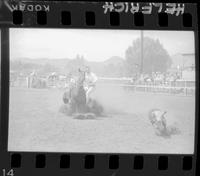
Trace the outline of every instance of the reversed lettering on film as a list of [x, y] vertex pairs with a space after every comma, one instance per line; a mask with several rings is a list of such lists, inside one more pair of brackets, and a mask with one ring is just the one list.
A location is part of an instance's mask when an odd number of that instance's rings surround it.
[[121, 2], [115, 2], [117, 3], [111, 2], [105, 2], [104, 6], [103, 4], [104, 14], [105, 14], [109, 12], [115, 12], [122, 13], [122, 12], [135, 14], [136, 13], [141, 12], [144, 14], [152, 14], [152, 11], [155, 10], [159, 13], [161, 13], [161, 12], [169, 14], [178, 16], [183, 14], [185, 9], [185, 4], [181, 3], [145, 3], [144, 5], [139, 3]]
[[3, 2], [8, 9], [12, 12], [16, 10], [25, 11], [33, 12], [34, 11], [44, 11], [49, 12], [50, 10], [50, 5], [46, 4], [28, 4], [21, 2], [12, 1], [4, 0]]

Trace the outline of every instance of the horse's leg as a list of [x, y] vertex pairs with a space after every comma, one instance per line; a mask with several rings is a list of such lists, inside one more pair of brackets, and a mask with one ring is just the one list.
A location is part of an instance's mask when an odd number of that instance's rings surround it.
[[77, 107], [77, 111], [80, 113], [86, 113], [86, 94], [84, 89], [81, 85], [81, 87], [79, 87], [79, 89], [77, 93], [76, 101]]
[[76, 102], [73, 100], [71, 100], [71, 112], [72, 114], [77, 112]]

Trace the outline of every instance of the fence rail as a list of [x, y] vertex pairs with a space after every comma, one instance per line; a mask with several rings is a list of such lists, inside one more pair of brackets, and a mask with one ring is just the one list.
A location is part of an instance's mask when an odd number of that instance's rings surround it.
[[195, 95], [195, 87], [191, 86], [190, 87], [182, 86], [178, 86], [160, 85], [154, 85], [136, 84], [123, 84], [105, 83], [100, 83], [101, 85], [106, 86], [113, 86], [113, 87], [117, 86], [121, 87], [125, 90], [127, 91], [138, 92], [145, 92], [160, 93], [164, 93], [176, 95], [180, 95], [191, 96]]
[[[123, 88], [123, 89], [127, 91], [140, 92], [146, 92], [163, 93], [184, 95], [188, 96], [191, 95], [195, 95], [195, 81], [183, 81], [185, 80], [170, 81], [163, 83], [159, 81], [149, 82], [140, 82], [136, 84], [132, 83], [130, 78], [99, 78], [97, 84], [105, 86], [119, 86]], [[10, 80], [10, 86], [13, 87], [30, 87], [27, 77], [19, 78], [14, 81]], [[65, 80], [58, 80], [55, 82], [46, 82], [47, 87], [63, 87], [65, 84]]]

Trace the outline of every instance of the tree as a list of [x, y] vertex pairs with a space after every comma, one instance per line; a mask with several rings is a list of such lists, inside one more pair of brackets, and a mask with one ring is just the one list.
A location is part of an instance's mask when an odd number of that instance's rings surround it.
[[[169, 67], [171, 66], [171, 59], [168, 53], [164, 47], [162, 45], [159, 40], [155, 40], [151, 38], [147, 37], [144, 37], [143, 44], [143, 62], [142, 67], [143, 73], [162, 72], [166, 72]], [[126, 66], [128, 74], [131, 75], [137, 73], [139, 73], [141, 69], [141, 39], [139, 38], [134, 41], [133, 42], [132, 46], [129, 47], [126, 51]]]

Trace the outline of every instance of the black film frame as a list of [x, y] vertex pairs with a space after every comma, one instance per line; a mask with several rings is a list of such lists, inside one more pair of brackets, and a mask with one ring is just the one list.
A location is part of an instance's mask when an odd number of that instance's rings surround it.
[[[151, 15], [144, 15], [138, 12], [136, 19], [143, 20], [143, 24], [138, 24], [134, 23], [134, 15], [126, 13], [110, 13], [104, 14], [102, 7], [106, 2], [72, 2], [36, 1], [32, 2], [30, 1], [22, 2], [26, 5], [38, 5], [43, 6], [45, 5], [50, 7], [50, 11], [45, 11], [45, 8], [36, 12], [36, 10], [32, 11], [22, 11], [18, 8], [12, 13], [4, 2], [0, 4], [0, 18], [1, 40], [1, 100], [0, 133], [0, 175], [3, 174], [3, 169], [9, 176], [9, 171], [13, 170], [15, 176], [36, 175], [72, 175], [76, 176], [81, 175], [86, 175], [105, 176], [109, 175], [114, 176], [127, 176], [131, 175], [150, 176], [163, 175], [168, 176], [189, 175], [193, 176], [199, 174], [197, 163], [197, 158], [199, 151], [197, 151], [198, 140], [199, 112], [198, 108], [199, 102], [199, 52], [198, 31], [197, 4], [185, 3], [185, 11], [184, 15], [175, 16], [175, 15], [161, 15], [154, 11]], [[112, 154], [106, 153], [102, 154], [88, 153], [45, 153], [23, 152], [7, 152], [8, 141], [9, 85], [9, 28], [43, 28], [100, 29], [130, 29], [134, 30], [138, 29], [145, 30], [169, 30], [194, 31], [195, 35], [196, 89], [195, 135], [195, 151], [194, 155], [161, 154]], [[163, 17], [167, 19], [167, 24], [163, 25], [159, 24], [159, 19]], [[21, 1], [13, 0], [8, 3], [16, 7]], [[161, 165], [165, 169], [159, 169], [157, 165]], [[142, 5], [146, 3], [139, 3]], [[64, 20], [66, 18], [69, 20]]]

